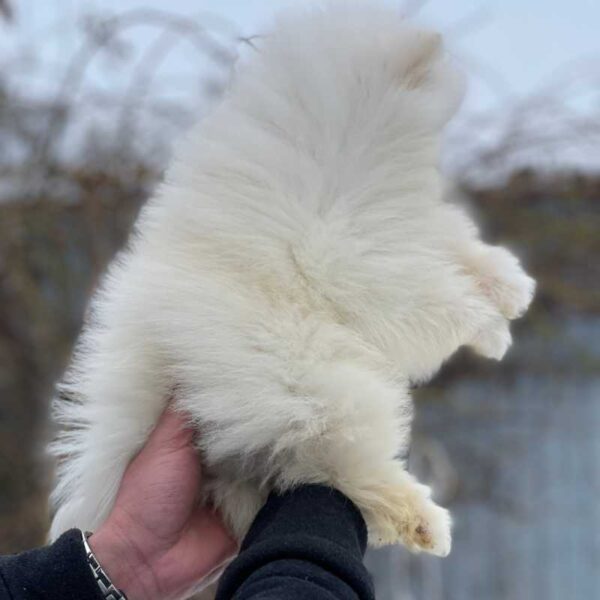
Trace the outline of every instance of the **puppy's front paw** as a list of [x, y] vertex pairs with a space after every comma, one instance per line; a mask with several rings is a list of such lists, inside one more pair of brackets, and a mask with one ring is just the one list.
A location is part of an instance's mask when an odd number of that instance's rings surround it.
[[477, 334], [470, 344], [479, 354], [485, 357], [497, 360], [501, 360], [511, 345], [512, 339], [509, 328], [509, 323], [504, 317], [500, 317], [490, 322], [487, 327]]
[[535, 290], [535, 281], [525, 273], [518, 261], [510, 252], [500, 247], [488, 247], [476, 258], [479, 285], [487, 296], [491, 298], [504, 317], [511, 320], [519, 317], [525, 312], [532, 300]]

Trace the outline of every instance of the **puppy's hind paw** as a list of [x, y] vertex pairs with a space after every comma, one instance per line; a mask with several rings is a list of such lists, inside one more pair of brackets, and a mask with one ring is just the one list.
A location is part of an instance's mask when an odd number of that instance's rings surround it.
[[390, 544], [401, 543], [414, 552], [425, 552], [441, 557], [449, 555], [451, 547], [451, 519], [448, 511], [434, 503], [429, 496], [429, 488], [416, 484], [408, 494], [403, 490], [392, 491], [386, 499], [386, 508], [374, 514], [369, 526], [371, 544], [377, 546]]
[[445, 557], [450, 553], [451, 547], [451, 519], [448, 511], [430, 501], [421, 514], [415, 514], [402, 538], [403, 543], [410, 549], [414, 551], [424, 551], [439, 557]]

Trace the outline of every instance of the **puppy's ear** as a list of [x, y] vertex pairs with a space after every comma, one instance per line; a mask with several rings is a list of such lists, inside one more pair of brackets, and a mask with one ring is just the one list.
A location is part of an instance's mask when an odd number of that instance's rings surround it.
[[442, 36], [435, 32], [416, 30], [409, 30], [395, 41], [393, 49], [394, 75], [400, 91], [407, 93], [414, 103], [420, 119], [435, 129], [442, 127], [457, 111], [465, 92], [465, 81], [462, 73], [451, 65], [445, 54]]
[[433, 65], [441, 59], [443, 50], [443, 42], [441, 34], [434, 32], [420, 31], [415, 33], [414, 40], [412, 46], [409, 50], [408, 64], [403, 70], [403, 82], [407, 89], [415, 89], [421, 86], [431, 71]]

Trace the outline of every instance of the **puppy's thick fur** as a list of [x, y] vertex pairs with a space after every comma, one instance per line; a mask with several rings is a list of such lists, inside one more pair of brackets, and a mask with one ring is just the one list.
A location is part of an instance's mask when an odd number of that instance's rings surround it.
[[437, 165], [440, 131], [460, 104], [462, 80], [448, 64], [437, 35], [412, 29], [393, 11], [379, 6], [336, 5], [285, 14], [240, 69], [226, 98], [181, 149], [159, 193], [145, 206], [129, 249], [116, 260], [93, 301], [88, 322], [62, 387], [68, 400], [57, 401], [56, 412], [64, 431], [52, 448], [62, 459], [53, 499], [57, 510], [51, 534], [54, 538], [70, 526], [93, 530], [108, 514], [125, 467], [147, 437], [171, 394], [199, 429], [202, 457], [210, 480], [206, 500], [216, 504], [237, 536], [242, 537], [270, 489], [283, 490], [304, 482], [330, 483], [352, 499], [365, 516], [372, 545], [401, 542], [410, 548], [445, 555], [451, 550], [449, 513], [432, 502], [429, 489], [416, 481], [397, 457], [407, 450], [411, 417], [410, 384], [429, 379], [458, 347], [466, 345], [487, 356], [500, 359], [510, 344], [508, 321], [522, 314], [531, 300], [534, 284], [508, 251], [481, 243], [473, 223], [460, 209], [443, 201]]

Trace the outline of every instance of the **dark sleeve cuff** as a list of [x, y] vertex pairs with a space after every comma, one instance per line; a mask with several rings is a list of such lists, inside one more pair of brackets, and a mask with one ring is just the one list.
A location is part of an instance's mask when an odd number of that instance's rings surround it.
[[217, 600], [267, 599], [283, 597], [291, 599], [302, 598], [354, 599], [367, 600], [374, 598], [371, 579], [362, 561], [366, 547], [367, 535], [365, 523], [358, 509], [341, 493], [325, 486], [307, 485], [281, 495], [271, 495], [256, 519], [242, 545], [239, 555], [224, 573], [219, 586]]
[[80, 530], [70, 530], [64, 534], [52, 545], [20, 554], [0, 558], [0, 591], [5, 588], [4, 596], [0, 592], [0, 598], [14, 600], [102, 600], [102, 596], [88, 565]]

